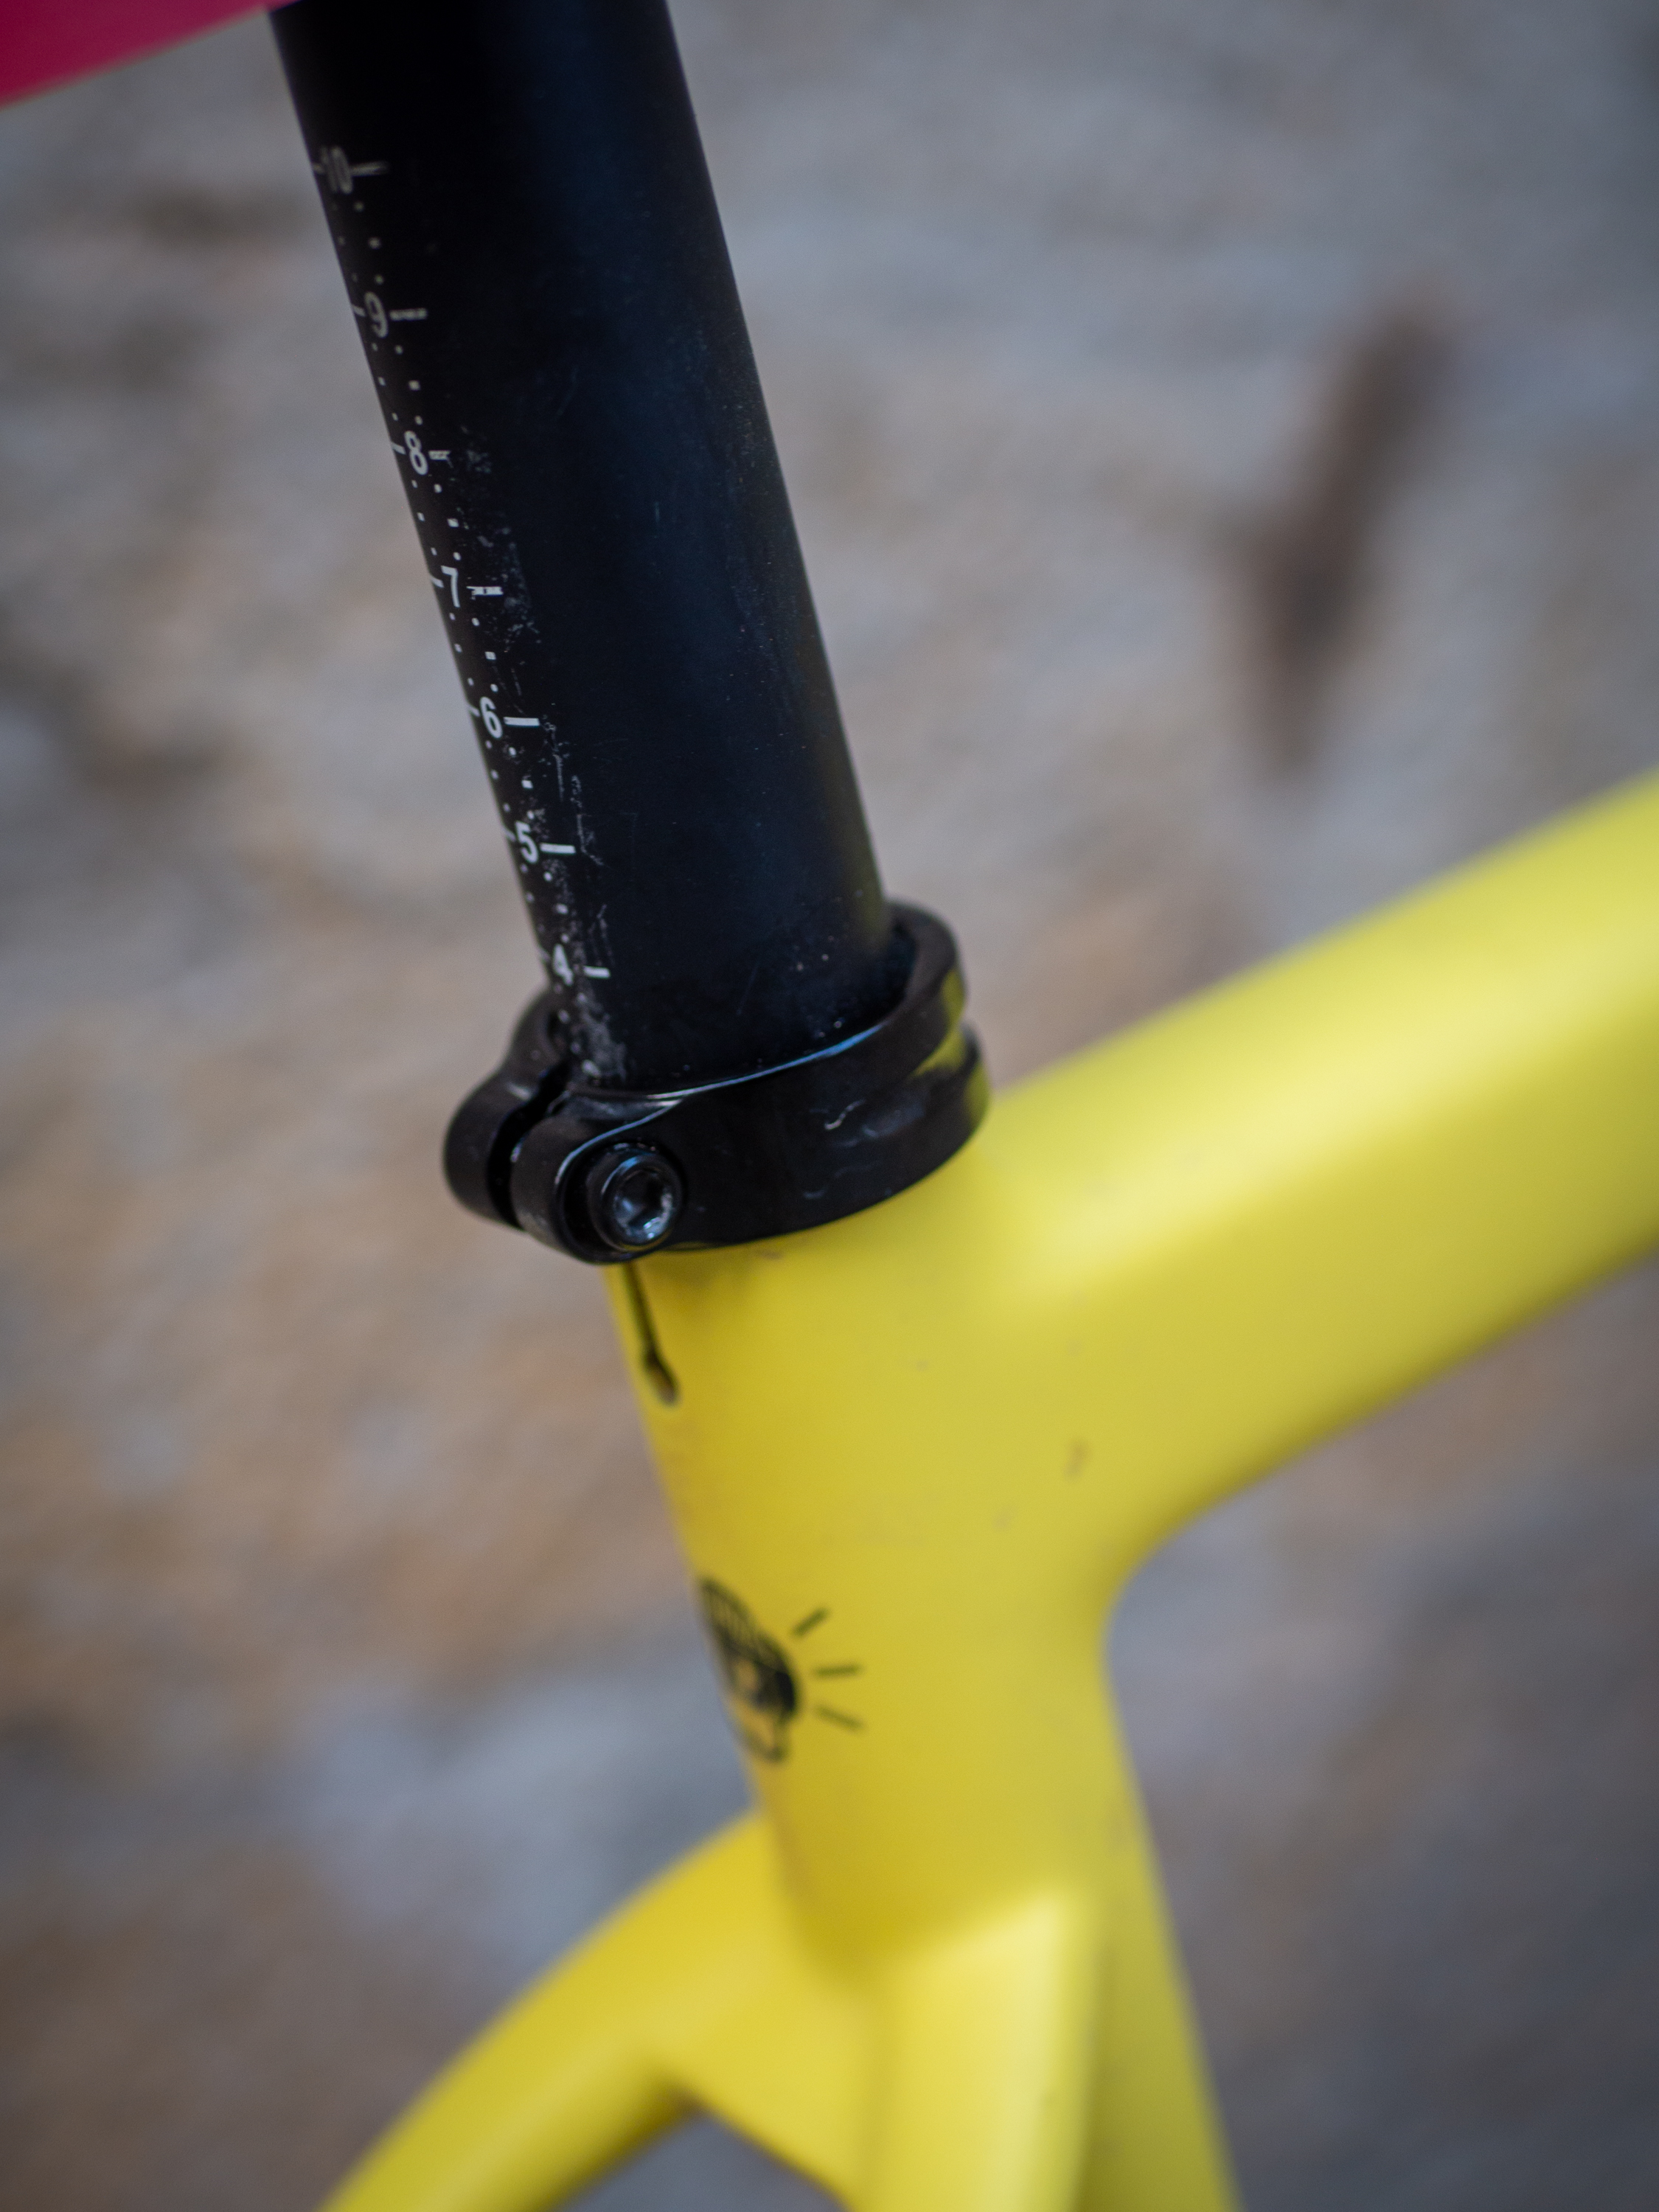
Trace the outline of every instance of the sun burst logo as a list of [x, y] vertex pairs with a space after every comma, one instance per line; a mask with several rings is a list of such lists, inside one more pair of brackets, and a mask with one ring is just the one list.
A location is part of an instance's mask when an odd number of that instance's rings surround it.
[[[697, 1591], [733, 1729], [752, 1756], [769, 1763], [781, 1763], [788, 1756], [792, 1725], [805, 1715], [856, 1733], [866, 1726], [861, 1717], [819, 1699], [814, 1684], [856, 1677], [864, 1672], [862, 1662], [848, 1661], [808, 1665], [765, 1632], [742, 1601], [719, 1582], [704, 1578]], [[792, 1643], [809, 1638], [832, 1618], [829, 1607], [818, 1607], [787, 1632]]]

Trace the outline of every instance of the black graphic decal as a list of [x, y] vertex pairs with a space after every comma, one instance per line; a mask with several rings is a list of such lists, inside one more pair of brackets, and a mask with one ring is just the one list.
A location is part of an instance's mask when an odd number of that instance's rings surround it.
[[744, 1603], [719, 1583], [706, 1579], [699, 1585], [699, 1595], [733, 1723], [741, 1740], [754, 1756], [770, 1763], [781, 1762], [788, 1753], [788, 1728], [800, 1707], [796, 1678], [782, 1647], [763, 1632]]
[[[699, 1583], [699, 1597], [734, 1729], [750, 1754], [770, 1764], [781, 1763], [789, 1754], [791, 1726], [804, 1711], [799, 1676], [783, 1647], [762, 1628], [744, 1602], [721, 1583], [708, 1578]], [[862, 1731], [863, 1719], [816, 1702], [805, 1710], [845, 1729]], [[863, 1674], [861, 1662], [848, 1662], [821, 1665], [809, 1670], [815, 1678], [848, 1678]], [[810, 1633], [831, 1617], [829, 1607], [818, 1607], [793, 1626], [789, 1634], [797, 1639]]]

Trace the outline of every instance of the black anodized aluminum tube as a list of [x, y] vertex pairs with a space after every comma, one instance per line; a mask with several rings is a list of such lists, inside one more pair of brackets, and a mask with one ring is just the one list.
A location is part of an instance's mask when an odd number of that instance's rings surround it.
[[812, 1050], [878, 1018], [898, 995], [884, 906], [773, 441], [668, 15], [661, 0], [295, 0], [272, 20], [441, 616], [577, 1072], [588, 1081], [637, 1090], [743, 1073]]

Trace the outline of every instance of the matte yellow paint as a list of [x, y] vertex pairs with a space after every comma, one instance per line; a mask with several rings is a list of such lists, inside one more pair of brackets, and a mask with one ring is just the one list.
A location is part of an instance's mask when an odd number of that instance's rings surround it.
[[1153, 1546], [1222, 1494], [1659, 1241], [1659, 782], [1645, 782], [1324, 942], [1194, 1000], [1016, 1089], [963, 1154], [920, 1187], [859, 1218], [776, 1243], [642, 1262], [635, 1279], [679, 1396], [660, 1402], [641, 1340], [641, 1304], [614, 1285], [653, 1445], [690, 1565], [724, 1630], [728, 1705], [749, 1753], [759, 1808], [623, 1909], [452, 2069], [332, 2199], [334, 2212], [525, 2212], [550, 2203], [690, 2107], [717, 2112], [864, 2212], [1218, 2212], [1232, 2200], [1135, 1793], [1100, 1674], [1101, 1626], [1115, 1595]]

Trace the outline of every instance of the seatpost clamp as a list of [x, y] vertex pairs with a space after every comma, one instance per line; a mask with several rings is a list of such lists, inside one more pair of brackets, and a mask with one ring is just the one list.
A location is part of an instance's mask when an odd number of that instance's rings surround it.
[[989, 1090], [976, 1038], [961, 1020], [966, 994], [951, 931], [924, 909], [895, 904], [889, 913], [907, 978], [898, 1002], [879, 1022], [809, 1055], [736, 1078], [659, 1092], [617, 1092], [570, 1079], [571, 1063], [555, 1031], [555, 993], [542, 994], [524, 1012], [501, 1066], [465, 1100], [452, 1121], [445, 1146], [445, 1173], [456, 1196], [472, 1210], [589, 1263], [609, 1264], [655, 1250], [732, 1246], [820, 1225], [872, 1206], [931, 1174], [965, 1143], [988, 1110]]

